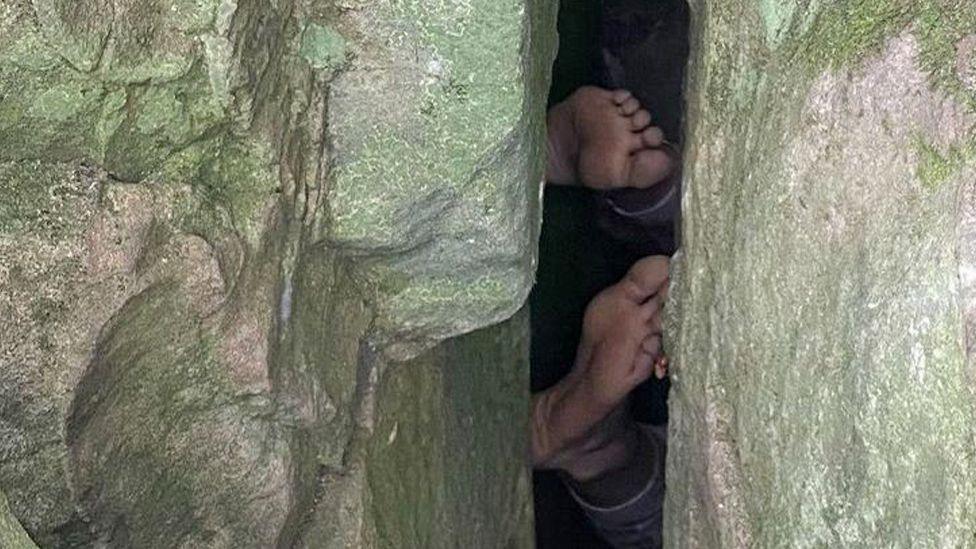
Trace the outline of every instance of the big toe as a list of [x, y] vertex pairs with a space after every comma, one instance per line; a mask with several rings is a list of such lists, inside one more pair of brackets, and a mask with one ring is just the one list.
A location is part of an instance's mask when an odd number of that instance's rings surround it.
[[629, 186], [637, 188], [648, 188], [662, 181], [674, 171], [674, 161], [666, 152], [660, 149], [646, 149], [633, 154], [630, 158], [630, 168], [627, 182]]
[[642, 303], [655, 312], [662, 302], [659, 298], [655, 301], [650, 298], [659, 294], [666, 288], [669, 277], [669, 258], [665, 256], [647, 256], [636, 262], [628, 271], [624, 279], [624, 288], [628, 297], [638, 303]]

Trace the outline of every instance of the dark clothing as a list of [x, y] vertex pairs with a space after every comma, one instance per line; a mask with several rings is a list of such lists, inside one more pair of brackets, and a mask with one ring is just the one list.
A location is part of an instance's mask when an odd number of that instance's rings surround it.
[[609, 508], [592, 505], [570, 488], [570, 492], [590, 520], [590, 523], [603, 539], [616, 549], [660, 549], [662, 542], [663, 503], [665, 487], [665, 464], [667, 440], [667, 427], [663, 426], [648, 426], [643, 428], [644, 434], [649, 440], [648, 446], [654, 454], [650, 457], [654, 465], [652, 474], [638, 494], [629, 500]]

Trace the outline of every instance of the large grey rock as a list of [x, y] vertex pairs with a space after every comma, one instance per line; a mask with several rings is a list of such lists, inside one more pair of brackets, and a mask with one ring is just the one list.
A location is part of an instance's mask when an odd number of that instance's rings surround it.
[[[532, 279], [537, 226], [544, 97], [554, 41], [554, 5], [540, 0], [438, 2], [120, 0], [79, 2], [0, 0], [0, 275], [0, 483], [13, 515], [40, 546], [177, 547], [376, 546], [417, 535], [435, 545], [454, 546], [456, 540], [512, 540], [524, 546], [528, 530], [523, 435], [510, 426], [524, 416], [528, 395], [518, 388], [527, 367], [521, 324], [498, 327], [444, 347], [439, 342], [504, 319], [519, 309]], [[397, 514], [402, 501], [386, 497], [393, 470], [438, 491], [429, 512], [491, 516], [499, 507], [513, 510], [497, 523], [469, 521], [445, 531], [437, 522]], [[471, 442], [471, 460], [442, 464], [386, 442], [389, 423], [416, 426], [401, 439], [443, 455], [470, 424], [487, 426]], [[425, 393], [406, 395], [388, 387], [401, 377]], [[485, 487], [476, 497], [457, 488], [466, 478]], [[446, 421], [435, 426], [423, 422], [433, 409]], [[433, 443], [421, 436], [428, 427], [444, 434]], [[508, 394], [485, 401], [487, 389]]]
[[676, 367], [672, 397], [665, 536], [670, 547], [976, 547], [976, 454], [973, 361], [974, 182], [976, 178], [976, 90], [971, 84], [976, 5], [968, 1], [853, 2], [814, 3], [741, 1], [693, 3], [695, 35], [689, 85], [683, 252], [677, 263], [670, 318]]

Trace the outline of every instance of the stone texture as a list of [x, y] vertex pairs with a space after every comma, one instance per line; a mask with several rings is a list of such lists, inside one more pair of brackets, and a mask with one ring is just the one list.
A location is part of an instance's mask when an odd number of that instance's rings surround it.
[[[455, 546], [455, 540], [500, 540], [524, 547], [528, 530], [526, 470], [512, 457], [524, 455], [523, 434], [510, 426], [524, 416], [526, 359], [521, 321], [441, 345], [440, 341], [498, 322], [518, 310], [531, 283], [537, 230], [544, 93], [554, 42], [554, 6], [540, 0], [381, 4], [355, 1], [112, 0], [108, 1], [0, 0], [0, 244], [0, 483], [12, 514], [40, 547], [330, 547], [387, 546], [399, 537], [420, 536], [436, 546]], [[508, 508], [498, 522], [468, 521], [447, 532], [435, 521], [398, 515], [401, 503], [387, 498], [397, 470], [436, 491], [431, 516], [462, 512], [484, 517]], [[387, 441], [389, 424], [404, 424], [403, 440], [445, 457], [447, 444], [460, 444], [470, 424], [491, 426], [470, 440], [472, 460], [436, 463]], [[5, 541], [8, 512], [0, 506], [0, 541]], [[459, 489], [468, 480], [485, 488], [474, 496]], [[423, 429], [438, 429], [440, 439], [426, 440]], [[444, 423], [426, 423], [435, 409]]]
[[[341, 469], [331, 469], [322, 474], [318, 497], [326, 502], [345, 499], [344, 509], [369, 508], [374, 519], [367, 531], [354, 537], [348, 535], [357, 529], [346, 528], [346, 546], [407, 547], [530, 547], [532, 517], [529, 472], [520, 456], [528, 455], [527, 437], [513, 434], [528, 431], [529, 407], [526, 399], [528, 336], [527, 316], [524, 312], [497, 328], [486, 329], [452, 340], [408, 362], [384, 366], [377, 363], [376, 414], [368, 428], [372, 436], [356, 447], [370, 467], [355, 470], [370, 486], [367, 495], [344, 493]], [[321, 516], [309, 538], [335, 539], [323, 529], [340, 530], [336, 521]], [[303, 546], [320, 547], [306, 538]], [[355, 520], [354, 513], [344, 519]]]
[[355, 61], [338, 75], [330, 88], [328, 134], [333, 161], [328, 207], [330, 225], [322, 234], [331, 244], [359, 257], [366, 276], [372, 279], [381, 295], [378, 324], [397, 357], [410, 356], [433, 336], [439, 338], [510, 317], [531, 288], [537, 233], [539, 186], [524, 183], [539, 180], [544, 152], [530, 136], [544, 132], [544, 111], [537, 107], [548, 91], [549, 57], [527, 57], [523, 64], [512, 63], [523, 44], [538, 37], [539, 30], [518, 24], [518, 18], [543, 19], [555, 6], [535, 6], [522, 0], [432, 3], [410, 0], [396, 3], [367, 2], [340, 20], [338, 33], [368, 37], [349, 49]]
[[11, 549], [36, 549], [37, 546], [32, 542], [15, 517], [11, 515], [8, 504], [4, 495], [0, 491], [0, 546]]
[[956, 73], [959, 80], [969, 91], [976, 92], [976, 35], [970, 35], [958, 42], [956, 46], [957, 55], [956, 62]]
[[976, 95], [966, 81], [965, 46], [976, 32], [976, 4], [966, 1], [779, 3], [745, 1], [693, 3], [694, 37], [689, 86], [683, 250], [677, 262], [668, 322], [675, 365], [672, 394], [665, 538], [670, 547], [976, 547], [976, 415], [972, 354], [973, 178], [976, 173]]

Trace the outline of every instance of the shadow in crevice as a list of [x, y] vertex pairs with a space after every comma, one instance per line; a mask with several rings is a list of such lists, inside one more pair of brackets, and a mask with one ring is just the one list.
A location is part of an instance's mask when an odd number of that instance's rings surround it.
[[[673, 223], [634, 231], [609, 215], [600, 194], [585, 189], [550, 186], [546, 189], [537, 282], [530, 297], [532, 342], [531, 359], [533, 393], [547, 389], [564, 377], [574, 362], [585, 306], [599, 291], [617, 282], [636, 260], [647, 255], [670, 255], [675, 251], [677, 233]], [[670, 142], [679, 146], [682, 140], [683, 81], [688, 54], [689, 11], [684, 0], [562, 0], [559, 19], [560, 49], [554, 66], [549, 101], [551, 106], [567, 98], [577, 88], [587, 85], [629, 89], [649, 111]], [[557, 475], [551, 472], [534, 473], [536, 542], [539, 549], [576, 547], [585, 548], [607, 547], [596, 535]], [[666, 423], [668, 382], [652, 380], [637, 388], [632, 398], [631, 415], [639, 421], [658, 425]]]

